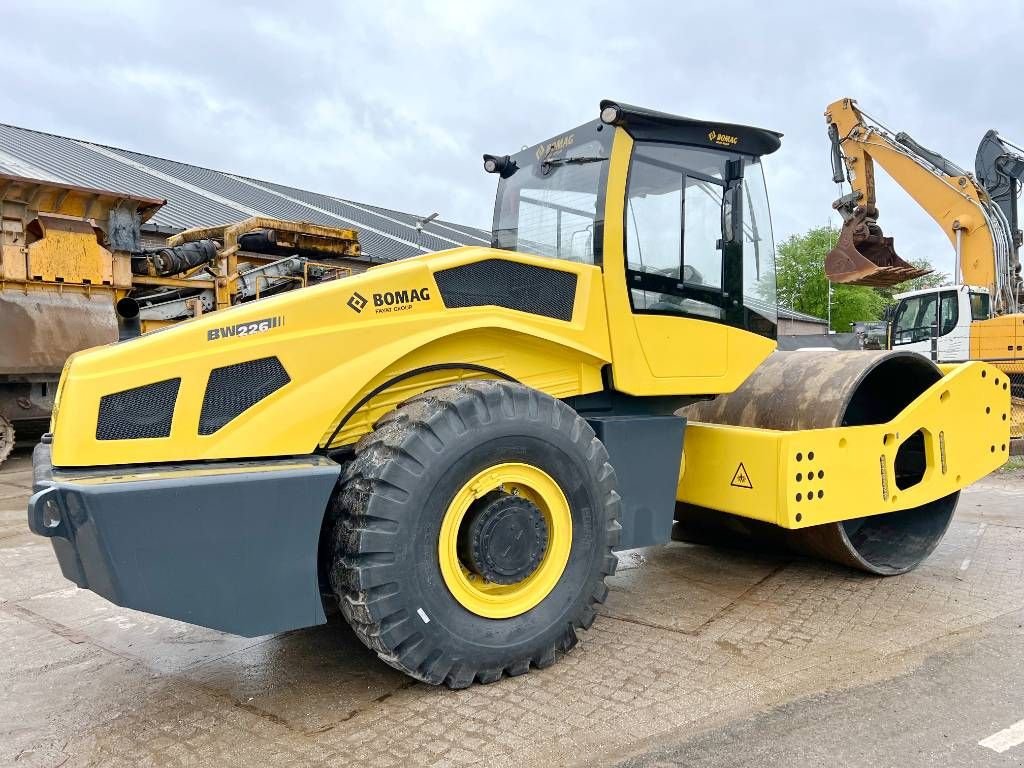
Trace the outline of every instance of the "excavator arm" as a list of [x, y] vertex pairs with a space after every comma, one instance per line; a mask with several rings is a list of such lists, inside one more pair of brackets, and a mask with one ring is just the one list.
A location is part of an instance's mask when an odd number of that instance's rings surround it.
[[[984, 136], [977, 151], [975, 165], [976, 178], [988, 193], [993, 202], [999, 206], [1008, 222], [1013, 239], [1015, 255], [1023, 242], [1019, 224], [1017, 199], [1024, 181], [1024, 157], [1023, 150], [1001, 136], [994, 130], [989, 130]], [[1015, 270], [1019, 271], [1019, 256], [1015, 256]]]
[[841, 99], [828, 106], [825, 115], [832, 143], [834, 180], [838, 183], [848, 179], [853, 191], [832, 204], [843, 215], [844, 225], [837, 247], [826, 258], [825, 272], [833, 282], [887, 287], [927, 273], [900, 259], [892, 248], [892, 238], [885, 238], [878, 227], [874, 173], [876, 162], [941, 226], [957, 253], [957, 277], [970, 284], [988, 287], [1001, 311], [1011, 311], [1015, 303], [1012, 289], [1013, 247], [1009, 224], [999, 208], [969, 174], [939, 154], [923, 147], [904, 133], [893, 134], [863, 114], [853, 99]]

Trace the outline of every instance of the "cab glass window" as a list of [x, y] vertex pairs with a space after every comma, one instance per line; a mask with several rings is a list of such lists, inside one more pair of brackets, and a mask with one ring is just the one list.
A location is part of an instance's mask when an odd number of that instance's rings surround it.
[[682, 205], [682, 176], [675, 171], [651, 164], [641, 164], [633, 170], [630, 180], [630, 191], [627, 214], [626, 243], [628, 269], [638, 272], [649, 272], [679, 279], [681, 267]]
[[940, 324], [939, 335], [944, 335], [949, 333], [954, 330], [957, 325], [959, 318], [958, 295], [953, 291], [941, 293], [940, 308]]
[[990, 318], [990, 296], [986, 293], [978, 293], [972, 292], [970, 295], [970, 300], [972, 320], [984, 320]]
[[778, 320], [776, 286], [775, 250], [766, 186], [762, 166], [756, 158], [745, 165], [743, 187], [743, 299], [746, 312], [748, 329], [774, 339]]
[[703, 180], [687, 174], [684, 195], [683, 231], [684, 235], [684, 266], [689, 268], [687, 279], [705, 286], [722, 289], [722, 252], [720, 247], [723, 188], [721, 184]]
[[893, 344], [898, 345], [925, 341], [931, 338], [936, 316], [936, 294], [932, 293], [912, 297], [902, 300], [896, 311], [893, 330]]
[[634, 150], [630, 172], [626, 204], [626, 251], [627, 273], [634, 309], [638, 311], [669, 312], [714, 319], [723, 318], [722, 209], [726, 155], [687, 147], [639, 143]]
[[494, 247], [576, 262], [597, 264], [600, 245], [597, 231], [601, 222], [604, 183], [613, 132], [595, 121], [550, 141], [522, 151], [513, 156], [514, 170], [499, 182], [493, 222], [492, 243]]

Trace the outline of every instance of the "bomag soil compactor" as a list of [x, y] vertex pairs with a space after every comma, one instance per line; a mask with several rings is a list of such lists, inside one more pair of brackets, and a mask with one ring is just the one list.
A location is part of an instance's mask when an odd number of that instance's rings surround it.
[[34, 455], [37, 489], [28, 506], [31, 529], [51, 540], [65, 577], [120, 605], [252, 637], [326, 622], [325, 603], [335, 601], [359, 638], [385, 661], [419, 680], [459, 687], [550, 665], [592, 623], [616, 564], [615, 550], [712, 535], [767, 537], [875, 574], [896, 574], [914, 567], [934, 548], [951, 520], [959, 490], [1005, 460], [1009, 395], [1001, 372], [979, 361], [941, 369], [920, 355], [893, 353], [775, 353], [774, 255], [761, 158], [780, 147], [780, 135], [767, 130], [684, 118], [604, 101], [598, 119], [513, 155], [485, 156], [485, 168], [498, 177], [492, 248], [465, 247], [373, 268], [364, 274], [188, 321], [148, 336], [73, 355], [62, 375], [51, 434]]

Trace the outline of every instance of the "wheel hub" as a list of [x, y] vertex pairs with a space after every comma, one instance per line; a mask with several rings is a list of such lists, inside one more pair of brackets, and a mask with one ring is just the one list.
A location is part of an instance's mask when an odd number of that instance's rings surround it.
[[468, 479], [455, 494], [443, 516], [438, 537], [438, 563], [444, 582], [453, 598], [471, 613], [490, 619], [503, 619], [521, 615], [540, 604], [559, 582], [568, 562], [572, 543], [572, 513], [564, 493], [554, 479], [538, 467], [520, 462], [507, 462], [489, 466]]
[[536, 504], [524, 497], [495, 490], [478, 499], [471, 507], [459, 535], [458, 548], [460, 559], [471, 572], [494, 584], [507, 585], [522, 581], [535, 572], [542, 560], [548, 544], [548, 528], [543, 514]]

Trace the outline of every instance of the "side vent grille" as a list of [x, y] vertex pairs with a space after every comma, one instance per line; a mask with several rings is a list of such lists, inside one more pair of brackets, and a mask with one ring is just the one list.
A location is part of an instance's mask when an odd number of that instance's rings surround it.
[[572, 319], [577, 279], [574, 273], [499, 259], [489, 259], [440, 271], [434, 275], [446, 308], [459, 308], [481, 306], [496, 306], [567, 321]]
[[204, 396], [198, 431], [200, 435], [211, 435], [248, 409], [288, 383], [290, 378], [278, 358], [273, 356], [213, 369], [210, 374]]
[[181, 379], [174, 378], [102, 396], [100, 402], [96, 436], [96, 440], [124, 440], [169, 437], [172, 419]]

